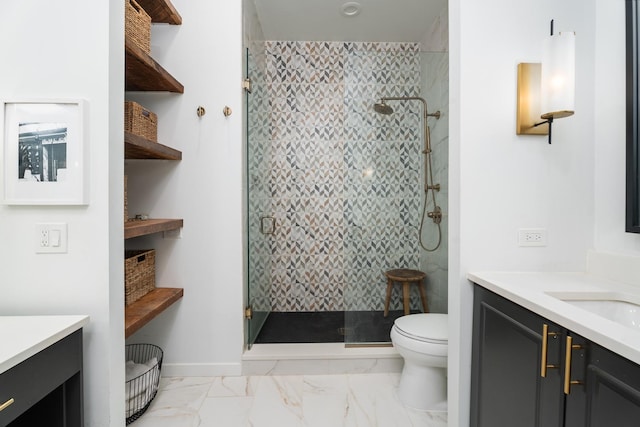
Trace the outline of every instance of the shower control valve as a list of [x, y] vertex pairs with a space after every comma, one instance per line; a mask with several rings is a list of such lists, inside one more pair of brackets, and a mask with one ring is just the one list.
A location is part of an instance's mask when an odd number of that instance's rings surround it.
[[432, 218], [434, 223], [439, 224], [441, 223], [442, 219], [442, 211], [440, 207], [436, 206], [434, 211], [428, 212], [427, 215], [430, 218]]

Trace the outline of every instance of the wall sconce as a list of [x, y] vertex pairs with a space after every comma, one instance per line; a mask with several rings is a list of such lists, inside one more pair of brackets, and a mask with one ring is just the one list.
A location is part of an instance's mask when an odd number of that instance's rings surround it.
[[518, 63], [517, 116], [516, 131], [517, 135], [549, 135], [548, 141], [551, 145], [552, 133], [552, 124], [555, 119], [567, 117], [574, 114], [575, 94], [575, 32], [562, 32], [557, 35], [553, 35], [553, 21], [551, 21], [551, 35], [545, 43], [543, 63]]

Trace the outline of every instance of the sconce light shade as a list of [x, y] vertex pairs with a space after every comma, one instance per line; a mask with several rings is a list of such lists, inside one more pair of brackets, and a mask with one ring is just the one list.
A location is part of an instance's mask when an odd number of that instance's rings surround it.
[[557, 35], [549, 36], [545, 42], [544, 55], [542, 65], [542, 114], [541, 119], [554, 119], [566, 117], [573, 115], [575, 110], [575, 32], [562, 32]]

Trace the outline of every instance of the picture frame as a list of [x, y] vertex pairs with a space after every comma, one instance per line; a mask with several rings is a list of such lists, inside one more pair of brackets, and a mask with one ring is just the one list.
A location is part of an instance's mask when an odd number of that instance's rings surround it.
[[89, 151], [87, 117], [87, 101], [80, 99], [64, 99], [62, 100], [37, 100], [3, 101], [0, 135], [2, 139], [2, 146], [0, 163], [3, 167], [2, 178], [3, 203], [9, 205], [87, 205], [89, 201]]

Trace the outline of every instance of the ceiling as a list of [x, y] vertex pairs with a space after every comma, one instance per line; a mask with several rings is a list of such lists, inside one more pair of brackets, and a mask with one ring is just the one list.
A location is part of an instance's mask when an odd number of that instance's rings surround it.
[[357, 15], [349, 17], [342, 14], [342, 6], [352, 0], [254, 0], [264, 35], [266, 40], [325, 41], [420, 42], [447, 5], [447, 0], [357, 0], [361, 8]]

